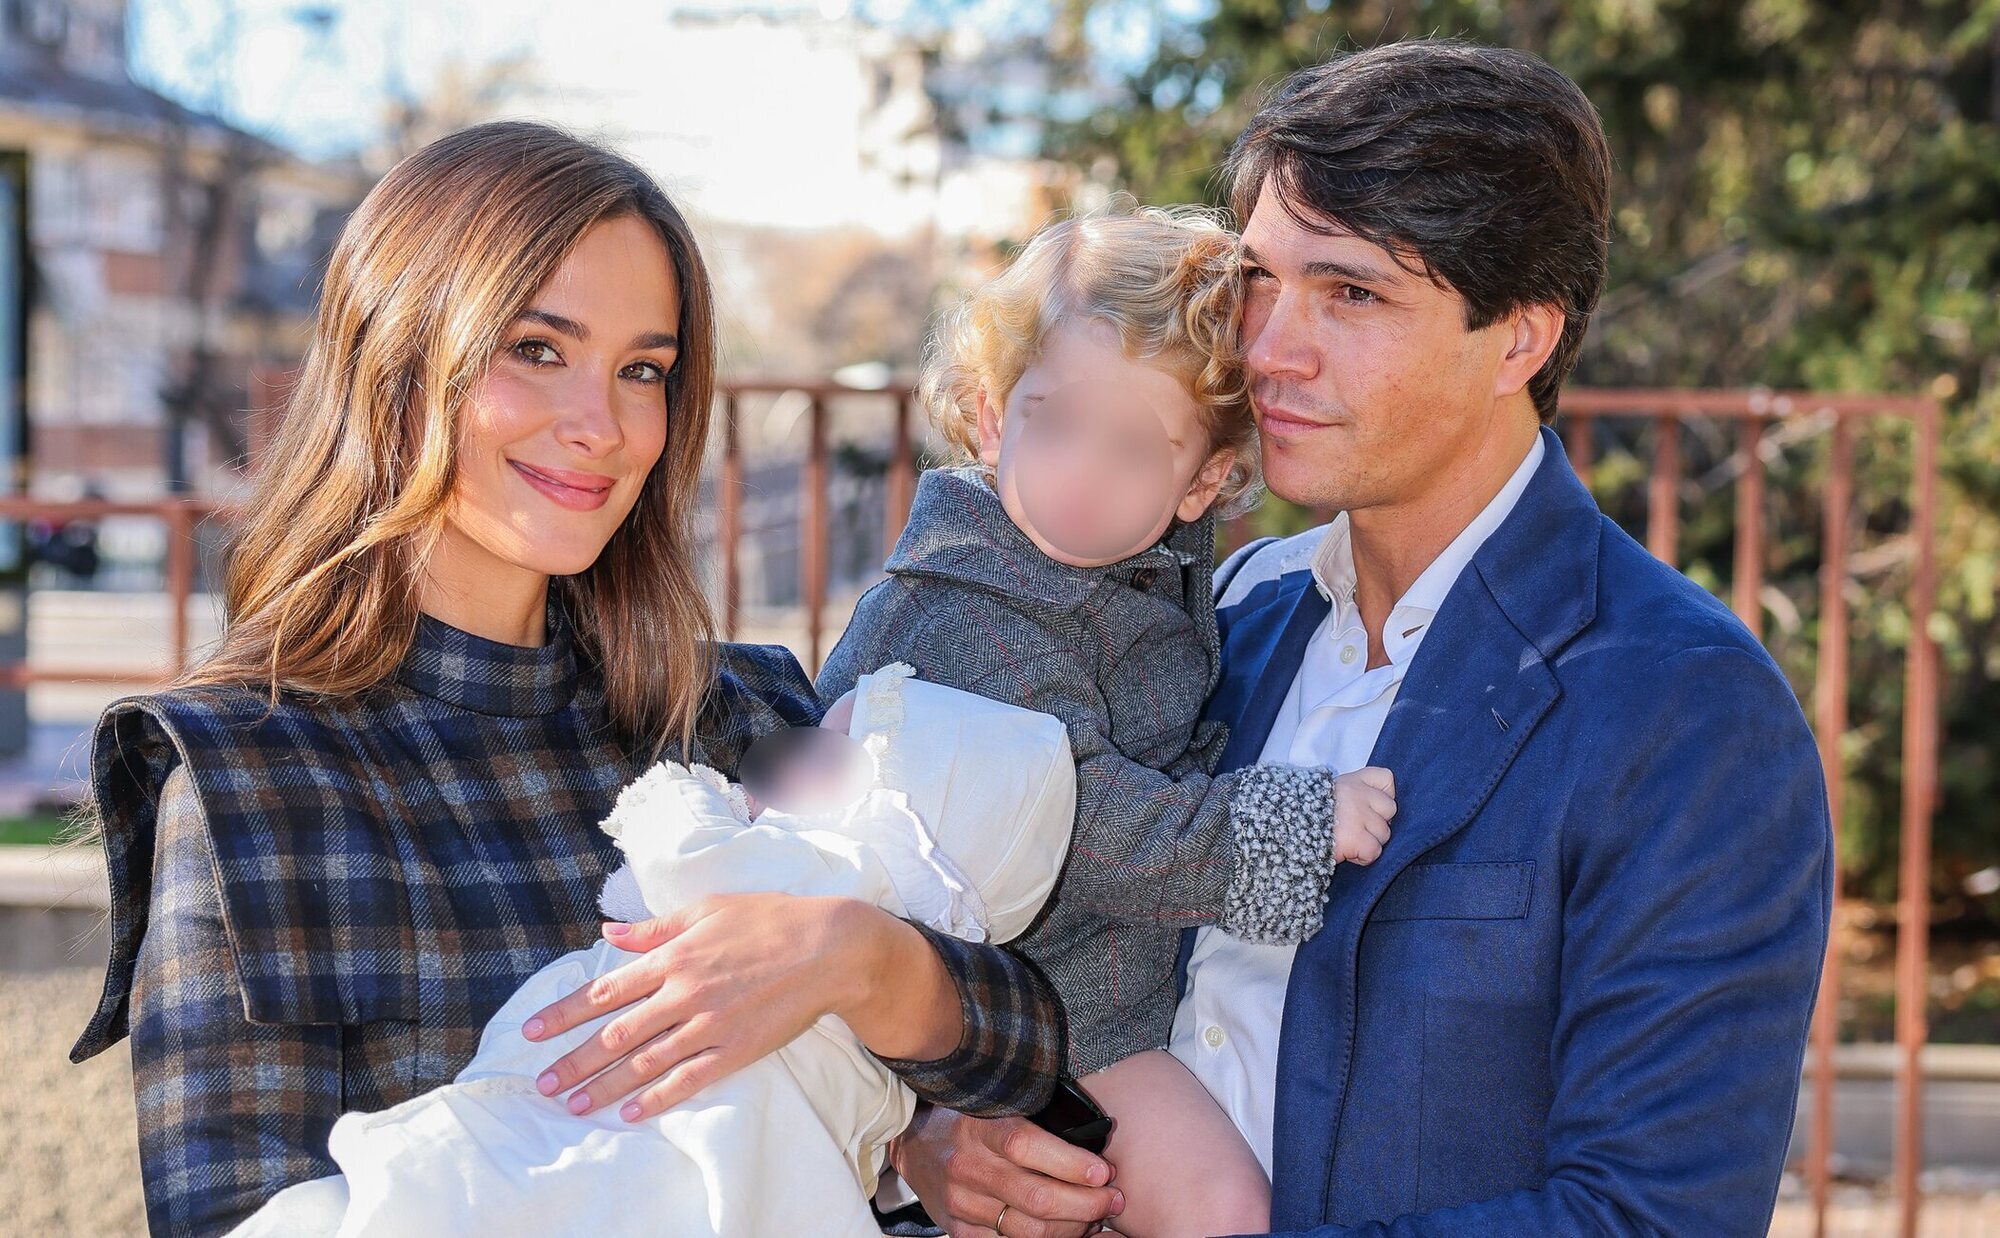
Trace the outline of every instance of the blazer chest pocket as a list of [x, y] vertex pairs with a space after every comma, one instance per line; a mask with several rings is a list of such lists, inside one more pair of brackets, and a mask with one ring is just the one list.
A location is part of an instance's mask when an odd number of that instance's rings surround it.
[[1396, 877], [1378, 901], [1369, 918], [1373, 923], [1418, 920], [1505, 920], [1526, 917], [1531, 907], [1535, 866], [1534, 861], [1412, 864]]

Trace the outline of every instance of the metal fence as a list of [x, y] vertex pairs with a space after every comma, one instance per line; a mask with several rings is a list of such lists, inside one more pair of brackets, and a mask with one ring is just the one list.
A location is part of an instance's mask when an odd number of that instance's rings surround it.
[[[1734, 611], [1761, 639], [1766, 467], [1761, 445], [1771, 424], [1807, 416], [1831, 416], [1828, 476], [1822, 495], [1820, 630], [1811, 711], [1826, 776], [1835, 838], [1842, 825], [1844, 772], [1840, 741], [1847, 728], [1848, 608], [1844, 588], [1851, 551], [1850, 525], [1855, 503], [1855, 425], [1862, 418], [1894, 417], [1911, 425], [1910, 529], [1915, 557], [1909, 585], [1910, 643], [1905, 661], [1896, 986], [1896, 1040], [1899, 1062], [1893, 1181], [1899, 1205], [1899, 1233], [1915, 1235], [1920, 1202], [1918, 1175], [1923, 1162], [1921, 1049], [1926, 1039], [1931, 834], [1938, 789], [1938, 656], [1928, 630], [1937, 592], [1936, 537], [1940, 407], [1928, 398], [1759, 391], [1576, 390], [1563, 396], [1565, 438], [1572, 463], [1587, 480], [1594, 464], [1592, 427], [1601, 418], [1651, 418], [1655, 445], [1648, 483], [1647, 546], [1658, 558], [1676, 566], [1680, 527], [1681, 435], [1684, 420], [1704, 417], [1732, 421], [1737, 426], [1734, 560], [1730, 593]], [[1837, 1035], [1840, 952], [1837, 939], [1829, 947], [1813, 1026], [1810, 1065], [1812, 1112], [1805, 1163], [1818, 1234], [1826, 1233], [1834, 1111], [1832, 1054]]]
[[[1827, 481], [1822, 496], [1820, 635], [1810, 706], [1827, 780], [1836, 837], [1843, 817], [1841, 736], [1847, 730], [1848, 610], [1845, 592], [1855, 500], [1855, 426], [1863, 418], [1894, 418], [1911, 426], [1910, 532], [1915, 558], [1909, 586], [1910, 640], [1905, 667], [1895, 1030], [1899, 1069], [1893, 1176], [1903, 1235], [1915, 1235], [1920, 1201], [1922, 1082], [1919, 1052], [1925, 1041], [1931, 827], [1938, 789], [1938, 657], [1927, 630], [1935, 601], [1939, 406], [1927, 398], [1764, 391], [1575, 389], [1563, 396], [1564, 441], [1575, 468], [1588, 481], [1597, 463], [1595, 427], [1604, 420], [1644, 419], [1653, 426], [1645, 534], [1651, 553], [1675, 565], [1681, 539], [1682, 426], [1697, 419], [1733, 423], [1735, 431], [1734, 557], [1729, 597], [1738, 616], [1762, 638], [1762, 571], [1767, 539], [1765, 438], [1771, 426], [1811, 418], [1830, 419]], [[824, 380], [736, 380], [719, 389], [720, 469], [715, 501], [721, 574], [719, 618], [725, 637], [737, 634], [742, 607], [744, 448], [739, 414], [747, 398], [788, 394], [805, 399], [806, 440], [799, 468], [799, 590], [807, 665], [816, 669], [824, 654], [827, 603], [831, 406], [836, 401], [879, 400], [890, 415], [882, 552], [886, 557], [907, 518], [915, 482], [914, 397], [904, 385], [864, 391]], [[196, 582], [197, 522], [233, 516], [225, 504], [193, 498], [152, 503], [56, 502], [0, 498], [0, 519], [61, 521], [149, 515], [168, 526], [165, 579], [172, 607], [171, 662], [151, 675], [95, 666], [37, 673], [23, 662], [0, 666], [0, 681], [19, 688], [35, 682], [98, 683], [162, 682], [181, 672], [189, 657], [188, 603]], [[1832, 1156], [1834, 1066], [1840, 963], [1837, 946], [1828, 951], [1810, 1052], [1811, 1119], [1804, 1161], [1818, 1232], [1825, 1233]], [[1249, 530], [1240, 520], [1223, 533], [1226, 546], [1241, 545]]]

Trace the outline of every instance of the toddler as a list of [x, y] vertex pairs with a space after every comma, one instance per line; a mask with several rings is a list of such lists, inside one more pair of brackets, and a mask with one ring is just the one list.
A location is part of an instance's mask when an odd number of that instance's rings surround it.
[[886, 566], [888, 579], [866, 593], [816, 684], [827, 701], [885, 662], [909, 662], [924, 678], [1053, 715], [1064, 723], [1077, 764], [1075, 828], [1057, 894], [1018, 947], [1047, 974], [1067, 1011], [1069, 1070], [1116, 1122], [1107, 1152], [1128, 1205], [1114, 1224], [1131, 1235], [1261, 1232], [1268, 1228], [1268, 1181], [1247, 1145], [1191, 1073], [1166, 1051], [1176, 1000], [1174, 969], [1182, 929], [1212, 924], [1252, 942], [1299, 942], [1318, 930], [1334, 864], [1378, 857], [1396, 807], [1389, 773], [1261, 764], [1213, 776], [1226, 734], [1200, 715], [1218, 676], [1219, 637], [1210, 581], [1217, 516], [1247, 503], [1254, 481], [1254, 425], [1235, 343], [1241, 289], [1234, 235], [1198, 212], [1147, 209], [1074, 218], [1043, 229], [1003, 274], [969, 296], [934, 339], [923, 372], [923, 395], [938, 426], [968, 462], [921, 476], [908, 525]]

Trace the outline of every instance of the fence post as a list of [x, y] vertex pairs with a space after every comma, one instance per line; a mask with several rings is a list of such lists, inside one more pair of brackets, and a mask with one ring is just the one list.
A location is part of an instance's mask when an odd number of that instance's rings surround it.
[[1896, 1029], [1899, 1063], [1895, 1176], [1900, 1209], [1900, 1234], [1915, 1237], [1921, 1203], [1918, 1177], [1923, 1157], [1922, 1132], [1923, 1094], [1922, 1047], [1927, 1037], [1928, 951], [1932, 816], [1935, 805], [1938, 711], [1935, 649], [1928, 630], [1936, 592], [1935, 541], [1939, 407], [1932, 401], [1917, 414], [1914, 457], [1912, 524], [1917, 558], [1910, 585], [1910, 643], [1906, 656], [1901, 813], [1901, 866], [1898, 913]]
[[1834, 1092], [1833, 1052], [1837, 1037], [1841, 964], [1839, 843], [1844, 813], [1844, 764], [1841, 747], [1847, 727], [1848, 651], [1848, 615], [1845, 591], [1852, 503], [1853, 429], [1849, 417], [1835, 415], [1824, 490], [1819, 634], [1814, 698], [1816, 730], [1826, 783], [1831, 826], [1834, 880], [1831, 927], [1812, 1030], [1812, 1047], [1814, 1112], [1809, 1138], [1808, 1176], [1817, 1235], [1824, 1236], [1830, 1189]]

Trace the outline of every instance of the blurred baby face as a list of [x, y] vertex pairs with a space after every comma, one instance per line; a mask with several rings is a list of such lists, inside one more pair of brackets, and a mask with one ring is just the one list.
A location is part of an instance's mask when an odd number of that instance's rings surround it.
[[1232, 462], [1228, 452], [1212, 452], [1199, 406], [1174, 373], [1125, 355], [1115, 330], [1106, 323], [1088, 322], [1060, 327], [1047, 338], [1041, 356], [1019, 377], [1001, 410], [983, 393], [980, 414], [981, 461], [995, 470], [996, 489], [1010, 518], [1046, 555], [1075, 567], [1095, 567], [1120, 561], [1156, 543], [1174, 519], [1197, 520], [1213, 500]]

